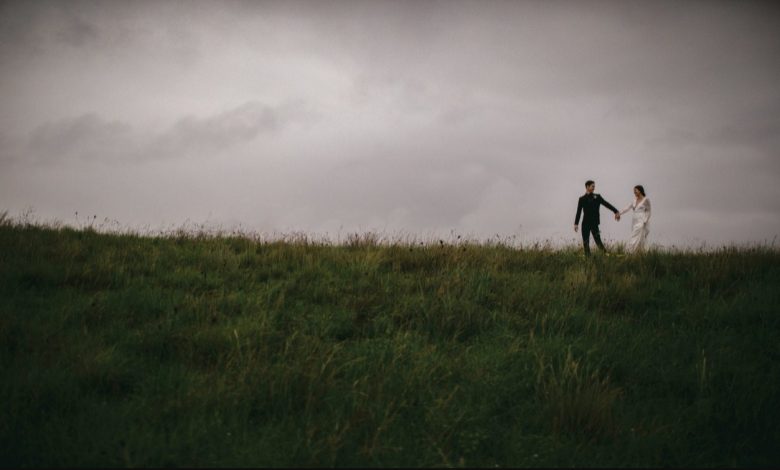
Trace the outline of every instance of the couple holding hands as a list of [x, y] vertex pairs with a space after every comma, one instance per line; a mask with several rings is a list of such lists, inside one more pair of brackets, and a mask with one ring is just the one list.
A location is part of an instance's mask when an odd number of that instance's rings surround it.
[[626, 248], [627, 253], [637, 253], [643, 250], [649, 230], [649, 221], [651, 213], [651, 207], [642, 185], [638, 185], [633, 188], [635, 199], [623, 210], [619, 211], [595, 192], [595, 181], [589, 180], [585, 183], [586, 193], [579, 198], [574, 227], [575, 232], [579, 230], [580, 215], [583, 214], [582, 232], [584, 251], [586, 256], [590, 255], [590, 235], [592, 234], [596, 245], [606, 254], [606, 250], [600, 238], [599, 226], [600, 220], [599, 211], [601, 204], [614, 212], [616, 221], [620, 220], [621, 216], [630, 210], [633, 212], [631, 237]]

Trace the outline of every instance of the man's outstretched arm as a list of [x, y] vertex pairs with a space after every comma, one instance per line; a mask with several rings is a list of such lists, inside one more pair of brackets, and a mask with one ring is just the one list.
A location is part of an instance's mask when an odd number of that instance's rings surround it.
[[599, 198], [602, 205], [603, 205], [613, 212], [613, 213], [618, 214], [619, 212], [615, 207], [608, 202], [602, 197]]

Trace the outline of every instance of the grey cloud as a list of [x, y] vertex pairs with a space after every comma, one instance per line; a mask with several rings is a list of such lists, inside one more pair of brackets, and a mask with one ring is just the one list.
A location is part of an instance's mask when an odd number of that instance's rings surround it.
[[[459, 230], [486, 236], [497, 232], [519, 233], [540, 232], [534, 228], [549, 220], [547, 212], [560, 210], [559, 198], [547, 199], [552, 180], [559, 169], [559, 163], [545, 161], [547, 156], [561, 152], [560, 142], [539, 142], [528, 148], [520, 139], [510, 155], [501, 144], [491, 149], [490, 132], [461, 132], [436, 130], [381, 142], [366, 141], [344, 151], [351, 155], [362, 155], [335, 162], [330, 165], [313, 163], [311, 168], [300, 168], [288, 176], [290, 189], [281, 192], [278, 198], [286, 209], [279, 211], [288, 214], [282, 218], [282, 225], [302, 227], [334, 227], [327, 221], [336, 220], [347, 228], [374, 227], [398, 230], [410, 227], [424, 231], [440, 231]], [[567, 221], [570, 204], [563, 200]]]
[[758, 149], [776, 161], [777, 165], [776, 169], [780, 170], [780, 100], [766, 103], [743, 112], [736, 116], [729, 122], [722, 125], [703, 139], [713, 141], [720, 145], [737, 145], [751, 147]]
[[70, 47], [78, 47], [97, 42], [101, 34], [98, 27], [93, 23], [83, 18], [73, 10], [79, 10], [79, 4], [74, 2], [70, 4], [71, 10], [62, 2], [45, 1], [37, 2], [9, 2], [0, 4], [0, 50], [3, 56], [14, 53], [28, 55], [34, 55], [43, 53], [49, 48], [58, 44], [64, 44]]
[[225, 151], [233, 146], [248, 142], [265, 132], [274, 132], [280, 129], [283, 124], [283, 120], [290, 117], [288, 110], [276, 109], [257, 102], [251, 102], [217, 115], [204, 118], [186, 117], [175, 123], [171, 129], [154, 140], [147, 151], [153, 156], [174, 156], [178, 154], [184, 155], [193, 153], [200, 154]]
[[[122, 57], [157, 57], [164, 55], [181, 65], [191, 65], [199, 56], [199, 39], [189, 27], [186, 15], [175, 14], [175, 4], [167, 2], [139, 2], [136, 6], [121, 2], [71, 1], [45, 1], [9, 1], [0, 6], [0, 63], [16, 66], [24, 64], [31, 58], [40, 58], [52, 54], [84, 54], [81, 56]], [[146, 21], [148, 15], [155, 15], [166, 19], [165, 23], [156, 24]]]
[[727, 113], [718, 114], [696, 122], [665, 128], [656, 135], [645, 140], [648, 147], [664, 154], [673, 154], [682, 166], [707, 164], [711, 170], [720, 169], [719, 174], [712, 174], [714, 181], [723, 176], [738, 178], [748, 174], [780, 176], [780, 100], [743, 110], [731, 110]]
[[[526, 2], [424, 2], [422, 7], [394, 8], [390, 5], [369, 2], [355, 24], [344, 27], [337, 21], [342, 10], [330, 8], [323, 14], [317, 10], [316, 25], [339, 40], [342, 47], [372, 66], [373, 74], [391, 76], [395, 74], [432, 76], [441, 81], [453, 81], [505, 94], [541, 93], [553, 90], [563, 96], [597, 93], [640, 97], [665, 92], [672, 101], [682, 92], [697, 93], [722, 86], [724, 81], [736, 89], [746, 79], [772, 84], [780, 71], [771, 59], [780, 45], [775, 29], [778, 9], [765, 4], [744, 5], [665, 2], [556, 2], [545, 4]], [[411, 13], [419, 15], [409, 23], [396, 24], [391, 20], [404, 18]], [[747, 66], [753, 69], [749, 77], [740, 73]], [[728, 32], [718, 27], [728, 23]], [[689, 61], [694, 54], [697, 62]]]
[[712, 154], [711, 150], [727, 148], [741, 151], [742, 155], [754, 153], [763, 155], [762, 161], [769, 165], [774, 164], [774, 170], [780, 171], [780, 122], [744, 121], [730, 124], [723, 124], [707, 130], [693, 130], [696, 128], [668, 128], [659, 135], [646, 140], [647, 144], [654, 147], [687, 151], [698, 148], [705, 152]]
[[659, 107], [655, 105], [642, 103], [640, 104], [629, 102], [623, 99], [617, 101], [604, 112], [603, 116], [605, 119], [624, 120], [645, 119], [657, 117], [659, 112]]
[[123, 122], [106, 120], [93, 113], [69, 119], [46, 123], [34, 130], [29, 137], [28, 149], [35, 160], [44, 161], [54, 161], [73, 158], [86, 160], [105, 159], [115, 158], [127, 150], [131, 145], [131, 126]]
[[75, 47], [82, 47], [88, 44], [93, 44], [99, 40], [99, 32], [96, 26], [87, 22], [80, 18], [76, 18], [69, 22], [56, 35], [57, 39], [68, 45]]
[[118, 163], [139, 163], [147, 160], [221, 156], [235, 147], [247, 144], [263, 133], [276, 133], [292, 122], [308, 119], [301, 104], [287, 104], [275, 107], [256, 102], [248, 102], [238, 107], [206, 117], [185, 116], [162, 132], [144, 131], [124, 122], [106, 119], [94, 113], [43, 124], [30, 133], [24, 153], [17, 156], [21, 159], [30, 158], [34, 162], [66, 162], [76, 160], [87, 162]]

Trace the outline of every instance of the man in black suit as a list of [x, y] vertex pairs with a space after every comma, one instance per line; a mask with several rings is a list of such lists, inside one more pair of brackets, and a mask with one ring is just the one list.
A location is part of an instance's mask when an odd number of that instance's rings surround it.
[[585, 183], [586, 193], [579, 198], [574, 227], [575, 232], [578, 231], [581, 212], [584, 212], [582, 228], [582, 234], [584, 250], [586, 256], [590, 256], [590, 235], [592, 232], [595, 243], [606, 254], [606, 250], [601, 240], [599, 231], [600, 217], [599, 212], [601, 204], [614, 212], [616, 221], [620, 219], [619, 211], [598, 194], [594, 193], [595, 187], [595, 181], [589, 180]]

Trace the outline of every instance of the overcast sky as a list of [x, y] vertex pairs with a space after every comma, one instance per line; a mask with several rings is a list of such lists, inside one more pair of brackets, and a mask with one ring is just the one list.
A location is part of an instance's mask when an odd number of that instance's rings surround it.
[[[613, 1], [514, 1], [315, 1], [306, 2], [78, 1], [0, 2], [0, 209], [16, 214], [32, 207], [39, 218], [75, 224], [75, 212], [113, 219], [128, 227], [164, 227], [190, 222], [242, 227], [263, 232], [303, 231], [324, 234], [373, 231], [430, 236], [454, 232], [466, 236], [577, 241], [572, 227], [577, 201], [588, 178], [596, 180], [598, 192], [621, 209], [631, 201], [633, 185], [644, 184], [653, 207], [649, 242], [676, 245], [769, 242], [780, 233], [780, 8], [775, 2]], [[607, 240], [628, 240], [631, 218], [616, 222], [602, 209], [602, 231]]]

